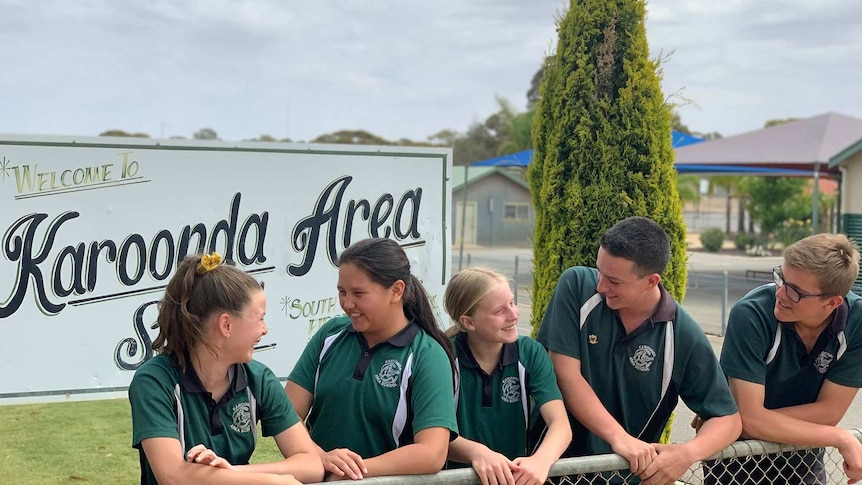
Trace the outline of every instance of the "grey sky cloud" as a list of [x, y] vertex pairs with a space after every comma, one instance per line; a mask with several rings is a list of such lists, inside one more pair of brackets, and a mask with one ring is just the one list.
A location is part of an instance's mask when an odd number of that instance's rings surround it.
[[[495, 95], [501, 95], [523, 110], [531, 78], [556, 42], [555, 19], [567, 4], [561, 0], [441, 0], [437, 2], [358, 1], [344, 2], [286, 2], [282, 0], [111, 0], [42, 1], [0, 0], [0, 132], [15, 133], [93, 135], [111, 128], [146, 132], [153, 136], [190, 135], [202, 127], [212, 127], [225, 139], [237, 140], [267, 134], [301, 141], [341, 129], [365, 129], [386, 138], [422, 140], [445, 128], [464, 132], [472, 122], [482, 121], [497, 109]], [[831, 110], [862, 118], [862, 96], [855, 86], [860, 75], [857, 59], [862, 58], [862, 3], [839, 0], [728, 0], [720, 2], [665, 0], [648, 3], [647, 31], [652, 53], [672, 53], [663, 66], [665, 94], [681, 91], [692, 102], [679, 108], [684, 123], [696, 130], [733, 134], [761, 127], [766, 119], [820, 114]]]

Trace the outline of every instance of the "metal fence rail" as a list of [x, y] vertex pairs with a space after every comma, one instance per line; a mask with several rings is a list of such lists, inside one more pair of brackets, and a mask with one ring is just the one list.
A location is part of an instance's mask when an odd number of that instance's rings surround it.
[[723, 336], [726, 332], [727, 319], [730, 307], [752, 289], [772, 281], [771, 276], [767, 279], [751, 276], [733, 276], [725, 272], [721, 274], [714, 274], [695, 272], [688, 272], [685, 298], [681, 304], [701, 325], [706, 333]]
[[[842, 466], [843, 460], [838, 450], [785, 445], [756, 440], [737, 441], [704, 462], [695, 463], [676, 483], [687, 485], [834, 484], [847, 483]], [[594, 456], [560, 459], [551, 467], [548, 484], [580, 485], [638, 483], [628, 470], [628, 462], [615, 453]], [[471, 468], [452, 470], [445, 470], [433, 475], [396, 476], [368, 478], [361, 481], [365, 485], [480, 485], [481, 481]], [[850, 432], [862, 443], [862, 431], [855, 429]]]

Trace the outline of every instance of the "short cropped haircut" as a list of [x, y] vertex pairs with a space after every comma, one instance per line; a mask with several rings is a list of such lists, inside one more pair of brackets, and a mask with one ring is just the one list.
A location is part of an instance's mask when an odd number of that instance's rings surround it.
[[646, 217], [634, 216], [621, 220], [603, 234], [600, 240], [600, 246], [611, 255], [629, 260], [634, 263], [634, 269], [640, 278], [653, 273], [662, 274], [666, 268], [670, 258], [670, 244], [668, 235], [658, 223]]
[[819, 282], [820, 292], [827, 296], [844, 296], [849, 292], [858, 276], [860, 255], [856, 245], [844, 235], [840, 234], [819, 233], [802, 239], [787, 247], [784, 253], [785, 264], [801, 271], [815, 275]]

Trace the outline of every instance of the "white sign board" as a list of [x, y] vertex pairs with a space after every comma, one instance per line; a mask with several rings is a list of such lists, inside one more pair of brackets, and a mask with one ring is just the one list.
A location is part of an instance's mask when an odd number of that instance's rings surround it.
[[336, 291], [338, 254], [353, 242], [370, 237], [388, 237], [402, 244], [413, 268], [439, 306], [451, 262], [449, 229], [451, 153], [450, 149], [214, 142], [134, 139], [0, 136], [0, 331], [0, 401], [56, 400], [58, 396], [90, 396], [126, 390], [135, 369], [152, 356], [151, 343], [156, 335], [157, 302], [183, 255], [215, 250], [265, 284], [268, 333], [260, 343], [268, 349], [254, 354], [280, 377], [287, 377], [309, 337], [326, 320], [341, 313]]

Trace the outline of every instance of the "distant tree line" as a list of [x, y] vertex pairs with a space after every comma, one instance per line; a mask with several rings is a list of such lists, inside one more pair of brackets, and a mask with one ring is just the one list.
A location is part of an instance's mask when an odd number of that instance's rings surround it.
[[[460, 166], [506, 154], [534, 148], [532, 133], [535, 110], [540, 98], [540, 87], [545, 75], [544, 65], [535, 72], [526, 94], [526, 111], [519, 111], [512, 102], [500, 96], [496, 97], [498, 110], [481, 122], [473, 122], [464, 133], [446, 128], [421, 141], [407, 139], [389, 140], [362, 129], [336, 131], [317, 136], [309, 143], [403, 146], [441, 146], [453, 148], [454, 164]], [[800, 233], [799, 224], [809, 224], [811, 202], [810, 183], [808, 179], [772, 177], [709, 176], [709, 192], [720, 190], [728, 196], [728, 208], [734, 198], [739, 212], [737, 228], [730, 228], [729, 208], [726, 234], [752, 234], [758, 226], [763, 239], [789, 239], [784, 234], [790, 226], [795, 233]], [[700, 199], [700, 175], [677, 175], [676, 179], [680, 200], [684, 203], [697, 203]], [[718, 139], [723, 136], [717, 132], [704, 132], [693, 130], [684, 124], [678, 112], [671, 113], [672, 130], [710, 140]], [[201, 128], [190, 137], [197, 140], [221, 140], [214, 128]], [[108, 136], [149, 138], [149, 134], [112, 129], [104, 132], [98, 136]], [[822, 220], [828, 222], [835, 205], [834, 196], [824, 196]], [[281, 142], [293, 142], [288, 138], [279, 139], [268, 134], [242, 141]], [[796, 118], [770, 119], [763, 126], [768, 127], [796, 120]], [[172, 136], [173, 139], [184, 139], [184, 136]], [[740, 241], [754, 240], [743, 236]], [[748, 225], [743, 216], [748, 213]]]

